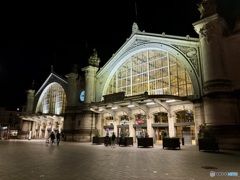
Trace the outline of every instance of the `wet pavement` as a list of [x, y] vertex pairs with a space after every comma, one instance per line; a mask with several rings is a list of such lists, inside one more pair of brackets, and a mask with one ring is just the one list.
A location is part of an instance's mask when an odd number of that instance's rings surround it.
[[69, 142], [61, 141], [59, 146], [46, 144], [44, 140], [2, 140], [0, 143], [0, 180], [38, 180], [36, 179], [48, 180], [131, 180], [135, 179], [142, 180], [195, 180], [218, 179], [240, 179], [240, 151], [222, 150], [219, 152], [211, 152], [199, 151], [197, 146], [186, 145], [182, 146], [180, 150], [175, 150], [163, 149], [161, 145], [154, 145], [154, 147], [144, 148], [138, 148], [136, 144], [127, 147], [115, 145], [115, 147], [100, 145], [94, 145], [90, 143]]

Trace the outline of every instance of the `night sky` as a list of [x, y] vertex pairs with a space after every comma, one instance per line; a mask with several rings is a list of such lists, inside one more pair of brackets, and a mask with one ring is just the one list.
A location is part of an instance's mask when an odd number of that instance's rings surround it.
[[82, 1], [74, 2], [58, 1], [50, 3], [35, 2], [0, 4], [1, 9], [0, 14], [1, 21], [0, 46], [0, 107], [5, 107], [8, 109], [15, 109], [26, 104], [26, 91], [30, 88], [34, 79], [37, 91], [50, 73], [52, 64], [55, 72], [63, 77], [70, 72], [73, 65], [77, 64], [80, 68], [85, 66], [93, 48], [96, 48], [101, 61], [100, 66], [103, 66], [110, 58], [121, 46], [131, 34], [133, 22], [137, 22], [140, 30], [153, 33], [163, 33], [170, 35], [198, 37], [192, 26], [193, 23], [199, 20], [200, 14], [197, 8], [197, 0], [167, 0], [163, 1], [151, 0], [124, 0], [120, 1]]

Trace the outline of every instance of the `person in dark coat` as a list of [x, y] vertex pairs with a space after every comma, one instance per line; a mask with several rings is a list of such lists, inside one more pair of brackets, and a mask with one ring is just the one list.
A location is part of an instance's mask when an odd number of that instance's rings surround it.
[[52, 131], [50, 135], [51, 143], [54, 144], [55, 136], [54, 132]]
[[57, 145], [59, 145], [60, 141], [60, 139], [61, 135], [58, 131], [56, 136], [57, 140]]
[[116, 137], [114, 132], [112, 133], [111, 142], [111, 146], [114, 146], [115, 144], [115, 139]]
[[109, 136], [107, 134], [105, 137], [105, 143], [104, 143], [107, 148], [109, 141]]

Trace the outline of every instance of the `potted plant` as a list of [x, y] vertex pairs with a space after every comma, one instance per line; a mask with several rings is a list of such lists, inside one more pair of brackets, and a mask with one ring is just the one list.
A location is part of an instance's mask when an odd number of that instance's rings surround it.
[[207, 124], [202, 124], [201, 126], [200, 124], [199, 133], [199, 137], [198, 141], [199, 147], [199, 151], [202, 150], [207, 150], [218, 151], [219, 153], [219, 147], [217, 138], [215, 136], [214, 131], [211, 127], [206, 125]]
[[99, 131], [97, 131], [96, 135], [93, 137], [92, 144], [99, 144], [97, 145], [102, 144], [104, 143], [104, 137], [101, 137], [99, 133]]
[[129, 133], [121, 133], [120, 136], [119, 143], [118, 141], [119, 146], [123, 145], [124, 146], [129, 146], [129, 145], [133, 146], [133, 137], [129, 137]]
[[171, 137], [167, 136], [163, 138], [163, 149], [166, 147], [170, 149], [174, 149], [177, 148], [181, 149], [180, 146], [180, 138], [176, 137]]

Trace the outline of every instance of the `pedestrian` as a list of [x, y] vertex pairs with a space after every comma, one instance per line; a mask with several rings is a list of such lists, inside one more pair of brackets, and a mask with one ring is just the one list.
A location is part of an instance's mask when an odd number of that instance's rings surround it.
[[60, 139], [61, 135], [58, 131], [56, 136], [57, 140], [57, 145], [59, 145], [60, 141]]
[[52, 131], [50, 135], [51, 143], [52, 144], [54, 144], [55, 136], [54, 132]]
[[111, 146], [114, 146], [115, 144], [115, 139], [116, 137], [114, 132], [112, 133], [111, 142]]
[[109, 138], [108, 133], [105, 138], [105, 146], [107, 147], [109, 142]]
[[167, 133], [164, 131], [161, 132], [162, 138], [166, 138], [167, 137]]
[[64, 140], [65, 134], [64, 136], [64, 132], [61, 132], [62, 136], [62, 140]]

